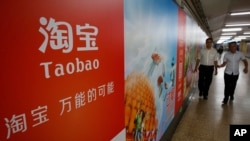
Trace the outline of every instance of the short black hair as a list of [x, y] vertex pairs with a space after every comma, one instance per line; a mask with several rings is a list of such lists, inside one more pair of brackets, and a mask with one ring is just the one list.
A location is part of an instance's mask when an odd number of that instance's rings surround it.
[[232, 44], [237, 44], [237, 42], [235, 41], [231, 41], [233, 42], [229, 42], [228, 45], [230, 46]]
[[214, 40], [210, 37], [206, 39], [206, 42], [209, 40], [213, 41]]

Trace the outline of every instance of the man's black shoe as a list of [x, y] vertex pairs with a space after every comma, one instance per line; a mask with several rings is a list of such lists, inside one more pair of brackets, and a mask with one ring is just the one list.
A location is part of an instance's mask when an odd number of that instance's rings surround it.
[[225, 100], [222, 101], [223, 104], [227, 104], [227, 101]]

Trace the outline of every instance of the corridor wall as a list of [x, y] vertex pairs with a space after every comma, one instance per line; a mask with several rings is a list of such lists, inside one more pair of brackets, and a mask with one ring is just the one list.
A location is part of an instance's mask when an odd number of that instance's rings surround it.
[[[174, 128], [169, 128], [176, 117], [179, 113], [183, 113], [183, 108], [185, 100], [193, 91], [197, 77], [193, 70], [197, 53], [204, 44], [205, 43], [206, 35], [197, 24], [192, 17], [189, 16], [171, 0], [164, 1], [160, 0], [156, 1], [147, 0], [141, 1], [124, 0], [125, 44], [125, 118], [126, 140], [139, 140], [139, 138], [143, 138], [145, 140], [160, 140], [168, 132], [172, 132]], [[165, 138], [170, 138], [169, 136]]]

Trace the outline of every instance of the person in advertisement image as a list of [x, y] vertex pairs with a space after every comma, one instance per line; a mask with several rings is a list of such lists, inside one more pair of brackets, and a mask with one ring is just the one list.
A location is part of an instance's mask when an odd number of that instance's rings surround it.
[[145, 112], [142, 110], [138, 110], [138, 111], [134, 120], [135, 126], [135, 139], [133, 140], [138, 141], [144, 140], [143, 139], [143, 134], [144, 126], [144, 122]]

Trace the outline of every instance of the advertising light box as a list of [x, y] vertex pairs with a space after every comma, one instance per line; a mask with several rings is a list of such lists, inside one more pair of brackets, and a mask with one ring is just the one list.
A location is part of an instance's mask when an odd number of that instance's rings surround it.
[[103, 1], [95, 0], [72, 0], [68, 1], [60, 0], [38, 0], [34, 1], [30, 0], [20, 1], [9, 0], [0, 2], [1, 12], [1, 22], [0, 26], [1, 40], [1, 64], [0, 77], [1, 81], [0, 116], [0, 140], [19, 141], [23, 140], [44, 141], [50, 141], [54, 140], [61, 141], [100, 141], [111, 140], [124, 129], [124, 60], [123, 5], [123, 1], [119, 0], [107, 0]]

